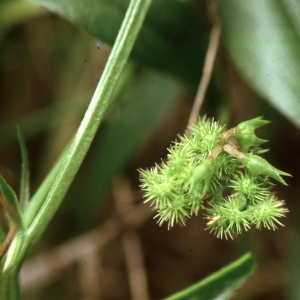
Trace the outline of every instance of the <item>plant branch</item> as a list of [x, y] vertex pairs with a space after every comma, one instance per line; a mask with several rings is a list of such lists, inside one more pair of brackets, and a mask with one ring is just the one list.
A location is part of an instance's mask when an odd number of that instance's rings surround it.
[[[148, 288], [146, 268], [144, 262], [143, 251], [140, 238], [137, 230], [131, 229], [123, 234], [122, 239], [123, 248], [127, 267], [128, 271], [129, 283], [131, 291], [131, 299], [136, 300], [143, 299], [145, 300], [150, 299]], [[114, 185], [113, 192], [117, 213], [121, 216], [119, 217], [125, 216], [129, 212], [135, 209], [134, 204], [134, 196], [130, 187], [128, 180], [124, 179], [119, 181]]]
[[127, 232], [123, 236], [122, 241], [128, 272], [129, 282], [131, 290], [131, 299], [136, 300], [143, 299], [145, 300], [150, 299], [148, 289], [146, 268], [144, 262], [143, 252], [140, 238], [136, 230], [132, 230]]
[[47, 253], [41, 254], [25, 262], [20, 274], [20, 279], [21, 289], [26, 290], [31, 288], [40, 287], [49, 284], [56, 280], [62, 270], [64, 270], [74, 263], [80, 261], [85, 260], [90, 253], [100, 252], [102, 248], [112, 241], [120, 236], [123, 232], [140, 227], [153, 215], [153, 211], [143, 204], [140, 204], [132, 210], [128, 211], [124, 216], [113, 217], [105, 222], [104, 224], [85, 234], [72, 239], [58, 246]]
[[197, 92], [192, 110], [191, 111], [188, 123], [187, 129], [189, 130], [190, 126], [195, 123], [199, 114], [202, 104], [204, 100], [205, 94], [209, 85], [217, 54], [218, 47], [219, 47], [221, 32], [221, 23], [217, 14], [216, 7], [216, 3], [212, 3], [214, 4], [212, 9], [213, 25], [210, 35], [209, 46], [205, 58], [202, 76]]

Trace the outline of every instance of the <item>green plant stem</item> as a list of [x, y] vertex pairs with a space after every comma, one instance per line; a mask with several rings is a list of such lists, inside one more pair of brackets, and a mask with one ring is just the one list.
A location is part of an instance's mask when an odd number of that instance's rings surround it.
[[111, 98], [121, 74], [121, 72], [125, 65], [144, 20], [152, 0], [131, 0], [122, 25], [102, 76], [80, 126], [70, 147], [60, 171], [51, 188], [41, 208], [27, 230], [26, 237], [26, 244], [25, 248], [30, 248], [38, 239], [45, 230], [63, 199], [77, 172], [89, 148], [98, 128], [102, 118]]
[[23, 261], [21, 260], [24, 258], [23, 254], [24, 236], [22, 228], [18, 232], [15, 237], [11, 242], [10, 247], [7, 254], [6, 253], [5, 260], [1, 260], [0, 284], [0, 300], [19, 300], [19, 292], [18, 277], [20, 266], [19, 260]]
[[11, 269], [8, 274], [3, 274], [6, 276], [0, 276], [0, 283], [1, 281], [0, 288], [0, 299], [3, 300], [19, 300], [19, 293], [18, 276], [19, 270], [17, 269]]

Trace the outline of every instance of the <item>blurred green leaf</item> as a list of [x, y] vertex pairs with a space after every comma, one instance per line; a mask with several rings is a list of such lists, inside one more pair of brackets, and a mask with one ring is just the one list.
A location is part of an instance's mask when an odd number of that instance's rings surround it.
[[[56, 102], [18, 117], [18, 119], [13, 119], [1, 126], [0, 131], [0, 150], [8, 147], [12, 145], [16, 142], [15, 126], [17, 122], [22, 128], [22, 132], [27, 139], [42, 133], [45, 131], [50, 131], [56, 129], [60, 126], [67, 126], [69, 122], [70, 122], [80, 115], [81, 116], [83, 111], [87, 104], [89, 95], [79, 95], [79, 96], [72, 98], [73, 102]], [[65, 118], [57, 118], [58, 115], [68, 110], [69, 114], [65, 113]]]
[[1, 0], [0, 3], [0, 43], [8, 30], [19, 23], [37, 16], [45, 15], [47, 11], [27, 1], [21, 0]]
[[[164, 0], [154, 0], [152, 4], [148, 15], [132, 52], [131, 56], [140, 63], [149, 65], [172, 73], [194, 84], [198, 83], [200, 77], [202, 62], [208, 39], [208, 33], [196, 12], [190, 1]], [[129, 1], [127, 0], [30, 0], [58, 14], [89, 34], [111, 45], [113, 44], [122, 21]]]
[[218, 1], [223, 24], [224, 41], [228, 51], [232, 59], [251, 86], [261, 95], [265, 98], [277, 109], [300, 128], [300, 54], [300, 0], [277, 1], [269, 0], [255, 0], [249, 1], [229, 0], [227, 1]]
[[247, 253], [236, 261], [225, 267], [196, 284], [193, 285], [186, 289], [167, 298], [167, 300], [182, 300], [186, 299], [195, 300], [200, 299], [211, 300], [215, 299], [222, 300], [229, 299], [233, 294], [236, 290], [246, 279], [253, 271], [256, 265], [255, 259], [251, 253]]

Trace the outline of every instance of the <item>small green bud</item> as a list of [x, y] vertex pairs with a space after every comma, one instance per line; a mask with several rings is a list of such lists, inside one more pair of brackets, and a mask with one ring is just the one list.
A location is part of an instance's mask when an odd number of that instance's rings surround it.
[[204, 182], [204, 185], [202, 189], [202, 194], [204, 194], [208, 191], [214, 169], [213, 164], [213, 159], [209, 157], [203, 161], [200, 165], [195, 168], [191, 177], [188, 184], [190, 185], [190, 191], [193, 191], [200, 183]]
[[262, 144], [266, 142], [267, 142], [267, 140], [261, 139], [256, 136], [254, 132], [256, 129], [260, 127], [269, 123], [269, 121], [265, 120], [262, 119], [262, 117], [258, 117], [241, 123], [235, 128], [234, 133], [230, 135], [235, 138], [238, 142], [243, 152], [247, 152], [249, 148], [250, 147], [255, 146], [253, 147], [258, 147]]
[[291, 175], [285, 172], [279, 170], [274, 167], [261, 157], [256, 155], [246, 154], [245, 154], [243, 158], [240, 160], [246, 167], [249, 172], [253, 175], [260, 175], [258, 174], [269, 176], [274, 179], [285, 185], [287, 185], [280, 175], [287, 176], [291, 176]]
[[254, 130], [271, 122], [267, 120], [263, 120], [262, 117], [258, 117], [256, 118], [242, 122], [237, 126], [238, 129], [244, 132], [254, 132]]

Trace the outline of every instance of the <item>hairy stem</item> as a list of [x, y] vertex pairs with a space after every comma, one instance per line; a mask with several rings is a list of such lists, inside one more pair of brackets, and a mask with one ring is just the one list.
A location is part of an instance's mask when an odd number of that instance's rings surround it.
[[131, 0], [122, 25], [109, 58], [105, 69], [88, 108], [79, 128], [65, 158], [61, 168], [42, 206], [27, 229], [26, 244], [24, 248], [28, 251], [34, 244], [45, 230], [63, 199], [77, 172], [87, 152], [99, 126], [102, 118], [111, 98], [126, 62], [128, 58], [144, 20], [152, 0]]

